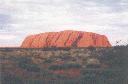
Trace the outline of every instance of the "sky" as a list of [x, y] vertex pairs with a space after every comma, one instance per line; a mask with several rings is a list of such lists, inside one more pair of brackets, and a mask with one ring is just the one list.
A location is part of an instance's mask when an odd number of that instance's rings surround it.
[[0, 46], [20, 46], [25, 37], [32, 34], [36, 34], [46, 32], [52, 32], [66, 30], [75, 30], [82, 31], [93, 32], [105, 35], [107, 36], [112, 45], [116, 45], [116, 41], [120, 41], [119, 45], [123, 44], [124, 45], [128, 43], [128, 0], [0, 0]]

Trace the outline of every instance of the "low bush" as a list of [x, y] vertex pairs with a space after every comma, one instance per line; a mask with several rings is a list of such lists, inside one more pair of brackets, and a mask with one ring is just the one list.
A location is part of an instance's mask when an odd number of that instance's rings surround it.
[[43, 63], [52, 63], [52, 59], [45, 59]]
[[60, 65], [53, 65], [48, 68], [50, 70], [58, 70], [65, 69], [76, 68], [80, 68], [82, 66], [79, 64], [64, 64]]
[[22, 78], [18, 77], [19, 76], [12, 75], [5, 73], [3, 74], [1, 74], [0, 79], [0, 83], [3, 84], [23, 84], [23, 82]]
[[39, 72], [40, 70], [40, 69], [37, 64], [35, 64], [31, 63], [31, 59], [30, 59], [26, 57], [27, 58], [21, 58], [18, 62], [18, 66], [23, 69], [26, 69], [28, 71]]

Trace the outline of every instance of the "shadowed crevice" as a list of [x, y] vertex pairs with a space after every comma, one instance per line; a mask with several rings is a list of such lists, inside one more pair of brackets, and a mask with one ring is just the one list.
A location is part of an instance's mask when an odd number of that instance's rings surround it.
[[73, 42], [72, 47], [77, 47], [77, 45], [80, 40], [83, 36], [84, 33], [82, 32], [80, 33], [79, 34], [79, 35], [77, 39]]
[[71, 32], [68, 37], [64, 44], [65, 47], [66, 45], [66, 44], [69, 39], [73, 33], [74, 32]]
[[[57, 35], [57, 37], [54, 43], [56, 43], [61, 36], [63, 34], [59, 32], [60, 33], [55, 34]], [[52, 45], [51, 47], [56, 47], [56, 45]]]

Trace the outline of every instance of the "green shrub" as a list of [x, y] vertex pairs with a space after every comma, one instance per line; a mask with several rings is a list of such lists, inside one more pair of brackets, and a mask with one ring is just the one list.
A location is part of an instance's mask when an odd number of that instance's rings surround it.
[[123, 78], [123, 76], [122, 71], [110, 69], [106, 70], [101, 70], [103, 69], [99, 70], [94, 70], [96, 69], [90, 70], [86, 69], [82, 71], [82, 76], [80, 78], [80, 84], [124, 84], [123, 81], [125, 78]]
[[64, 53], [66, 54], [62, 54], [59, 58], [64, 59], [62, 60], [66, 60], [71, 59], [71, 55], [70, 57], [68, 53]]
[[19, 63], [19, 67], [27, 70], [28, 71], [39, 72], [40, 70], [40, 69], [37, 64], [29, 64], [23, 63]]
[[14, 75], [6, 74], [8, 73], [4, 73], [2, 74], [1, 74], [0, 78], [1, 76], [0, 80], [1, 79], [0, 83], [1, 81], [1, 84], [23, 84], [23, 80], [19, 77]]
[[52, 63], [52, 59], [44, 59], [46, 60], [42, 63]]
[[39, 72], [40, 70], [40, 69], [37, 64], [35, 64], [31, 63], [31, 59], [26, 57], [25, 59], [24, 57], [22, 58], [18, 61], [18, 65], [19, 67], [27, 70], [28, 71]]
[[92, 51], [96, 50], [96, 48], [92, 46], [90, 46], [86, 49], [90, 49], [88, 50]]
[[20, 57], [16, 56], [18, 57], [11, 56], [7, 58], [9, 59], [7, 60], [9, 60], [19, 63], [20, 62], [27, 63], [31, 62], [31, 58], [29, 57]]
[[26, 84], [45, 84], [45, 80], [40, 80], [28, 79], [30, 80], [26, 80], [25, 83]]
[[65, 69], [76, 68], [80, 68], [82, 66], [79, 64], [64, 64], [60, 65], [53, 65], [48, 68], [50, 70], [58, 70]]

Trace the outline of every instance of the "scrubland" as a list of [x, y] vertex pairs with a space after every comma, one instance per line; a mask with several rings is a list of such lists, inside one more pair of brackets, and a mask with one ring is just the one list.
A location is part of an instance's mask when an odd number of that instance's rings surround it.
[[113, 46], [115, 47], [107, 48], [96, 48], [92, 47], [84, 48], [43, 48], [37, 49], [13, 48], [0, 48], [0, 78], [1, 84], [128, 84], [128, 46]]

